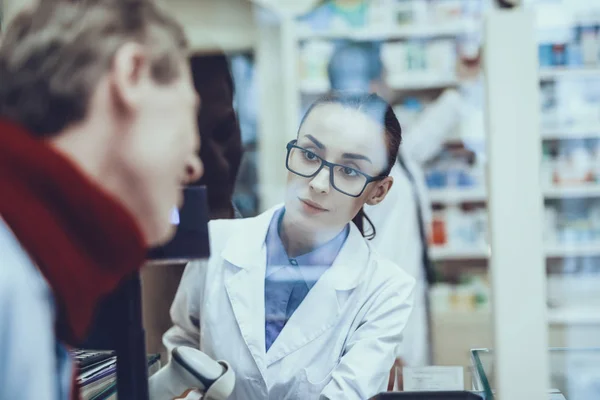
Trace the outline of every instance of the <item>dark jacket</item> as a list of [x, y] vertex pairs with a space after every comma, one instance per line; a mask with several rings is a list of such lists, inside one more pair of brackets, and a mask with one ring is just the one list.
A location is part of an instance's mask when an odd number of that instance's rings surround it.
[[240, 129], [233, 105], [234, 95], [234, 86], [227, 59], [225, 55], [198, 55], [191, 58], [191, 66], [194, 85], [201, 99], [201, 107], [198, 117], [199, 133], [201, 137], [201, 145], [200, 156], [204, 164], [205, 170], [203, 177], [195, 184], [207, 186], [211, 218], [232, 218], [234, 214], [232, 203], [232, 197], [243, 152]]

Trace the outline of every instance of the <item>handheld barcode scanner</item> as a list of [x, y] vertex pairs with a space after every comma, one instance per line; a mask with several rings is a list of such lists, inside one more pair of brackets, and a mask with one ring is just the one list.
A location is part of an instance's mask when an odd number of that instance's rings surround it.
[[190, 389], [194, 389], [195, 394], [200, 394], [199, 398], [209, 400], [226, 400], [233, 391], [235, 383], [235, 375], [228, 363], [222, 361], [216, 362], [199, 350], [184, 346], [173, 349], [169, 363], [149, 379], [150, 400], [185, 399], [185, 395]]
[[[170, 361], [156, 377], [170, 378], [164, 384], [168, 385], [169, 391], [159, 391], [165, 386], [153, 377], [151, 386], [153, 390], [149, 390], [145, 335], [142, 320], [142, 307], [140, 275], [137, 273], [127, 280], [98, 307], [90, 334], [84, 348], [103, 350], [115, 350], [117, 357], [117, 389], [119, 398], [130, 400], [170, 400], [181, 395], [191, 388], [196, 388], [209, 395], [215, 390], [210, 388], [219, 381], [220, 388], [229, 381], [231, 387], [229, 391], [220, 389], [224, 397], [211, 397], [215, 399], [226, 399], [233, 390], [234, 377], [233, 372], [226, 364], [214, 361], [200, 351], [192, 349], [175, 349]], [[174, 238], [166, 245], [149, 250], [148, 263], [166, 265], [208, 258], [210, 254], [208, 228], [208, 210], [206, 188], [196, 186], [184, 188], [184, 204], [181, 209], [173, 211], [172, 221], [177, 227]], [[168, 397], [167, 393], [176, 392], [181, 387], [180, 392]]]

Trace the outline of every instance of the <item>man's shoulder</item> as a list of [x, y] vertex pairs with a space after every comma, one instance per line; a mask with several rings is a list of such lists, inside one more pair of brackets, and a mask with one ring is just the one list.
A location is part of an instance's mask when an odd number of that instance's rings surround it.
[[[57, 382], [54, 378], [56, 360], [54, 358], [55, 337], [53, 332], [54, 320], [54, 309], [50, 290], [41, 274], [4, 221], [0, 217], [0, 355], [0, 383], [0, 398], [18, 398], [17, 393], [27, 398], [31, 398], [32, 393], [55, 393]], [[33, 381], [37, 383], [33, 386], [27, 386]]]
[[16, 289], [15, 285], [19, 285], [23, 281], [27, 274], [27, 268], [20, 268], [16, 266], [25, 264], [27, 257], [24, 251], [6, 224], [0, 218], [0, 301], [2, 301], [2, 297]]
[[50, 292], [46, 282], [26, 252], [22, 247], [8, 226], [0, 218], [0, 309], [9, 302], [15, 301], [15, 297], [22, 298], [28, 298], [31, 302], [43, 300], [47, 302]]

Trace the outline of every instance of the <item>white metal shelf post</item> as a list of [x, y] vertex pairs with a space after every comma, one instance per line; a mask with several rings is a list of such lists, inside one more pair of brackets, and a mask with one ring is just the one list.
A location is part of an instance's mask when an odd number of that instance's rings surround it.
[[283, 201], [286, 176], [287, 172], [285, 168], [285, 145], [290, 140], [292, 124], [296, 116], [290, 114], [290, 107], [294, 107], [293, 100], [289, 94], [289, 80], [293, 78], [295, 72], [291, 69], [290, 56], [289, 43], [293, 34], [288, 19], [292, 17], [280, 12], [256, 6], [256, 17], [258, 36], [256, 51], [256, 63], [258, 94], [258, 119], [260, 134], [259, 145], [259, 175], [258, 179], [261, 211]]
[[492, 294], [493, 298], [497, 393], [501, 400], [546, 400], [549, 381], [548, 368], [548, 342], [545, 269], [542, 236], [542, 214], [543, 204], [539, 174], [541, 151], [538, 69], [534, 14], [523, 9], [507, 10], [490, 10], [485, 22], [485, 54], [488, 130], [487, 147], [489, 156], [488, 173], [488, 207], [490, 222]]

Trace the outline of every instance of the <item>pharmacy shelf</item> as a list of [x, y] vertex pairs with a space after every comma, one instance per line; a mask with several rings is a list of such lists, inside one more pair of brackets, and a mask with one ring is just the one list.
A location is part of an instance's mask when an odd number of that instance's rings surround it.
[[410, 25], [387, 28], [371, 27], [358, 29], [346, 28], [326, 30], [316, 30], [305, 25], [299, 24], [297, 32], [298, 40], [321, 39], [329, 40], [334, 39], [350, 39], [356, 41], [376, 41], [385, 40], [408, 39], [416, 37], [435, 37], [458, 36], [466, 32], [468, 26], [463, 21], [459, 20], [454, 22]]
[[[431, 203], [436, 204], [451, 204], [474, 203], [487, 202], [487, 194], [485, 190], [480, 188], [470, 189], [464, 189], [452, 188], [450, 189], [430, 189], [428, 193]], [[581, 198], [600, 198], [600, 184], [589, 184], [585, 185], [561, 186], [551, 186], [544, 189], [543, 194], [545, 199], [558, 199]]]
[[600, 325], [600, 307], [566, 307], [564, 308], [550, 308], [548, 311], [548, 323], [556, 325]]
[[574, 139], [573, 138], [581, 139], [592, 138], [600, 138], [600, 122], [596, 124], [563, 126], [562, 127], [544, 128], [542, 130], [542, 139], [547, 140]]
[[[547, 318], [549, 325], [600, 325], [600, 307], [596, 308], [592, 307], [570, 307], [566, 308], [549, 308]], [[491, 321], [491, 310], [487, 309], [466, 311], [459, 310], [443, 311], [433, 311], [433, 316], [436, 321], [460, 321], [457, 323], [469, 323], [485, 321]]]
[[582, 198], [600, 197], [600, 185], [596, 184], [586, 184], [588, 185], [581, 184], [583, 185], [563, 186], [555, 186], [549, 187], [544, 190], [544, 197], [548, 199]]
[[313, 80], [304, 80], [300, 82], [299, 88], [302, 93], [309, 95], [314, 94], [318, 95], [327, 93], [330, 89], [330, 83], [326, 80], [319, 80], [315, 79]]
[[433, 261], [441, 261], [464, 260], [474, 260], [487, 259], [489, 255], [489, 248], [474, 248], [458, 247], [454, 248], [450, 246], [430, 246], [430, 256]]
[[480, 188], [468, 189], [453, 188], [449, 189], [430, 189], [428, 193], [431, 202], [437, 204], [450, 204], [473, 203], [485, 202], [487, 198], [485, 189]]
[[542, 68], [539, 72], [540, 80], [546, 81], [561, 78], [600, 78], [600, 68]]
[[[490, 248], [474, 247], [470, 248], [466, 247], [438, 246], [430, 246], [430, 256], [432, 260], [437, 261], [468, 260], [479, 260], [488, 259], [490, 252]], [[558, 244], [546, 245], [545, 256], [549, 258], [582, 257], [587, 256], [600, 256], [600, 243], [589, 243], [587, 244], [580, 244], [564, 245]]]
[[578, 257], [591, 256], [600, 256], [600, 243], [593, 243], [573, 244], [558, 244], [546, 245], [546, 257], [551, 258]]
[[398, 90], [420, 90], [443, 89], [451, 87], [455, 87], [459, 85], [459, 80], [453, 77], [445, 78], [433, 75], [429, 76], [424, 76], [412, 79], [409, 74], [397, 77], [391, 76], [386, 79], [386, 83], [391, 89]]
[[[394, 90], [412, 91], [441, 89], [458, 86], [460, 82], [454, 78], [441, 78], [434, 75], [430, 76], [426, 76], [412, 78], [404, 76], [399, 78], [389, 77], [386, 80], [387, 85]], [[300, 82], [299, 89], [304, 95], [326, 94], [330, 89], [330, 83], [326, 80], [316, 80], [304, 80]]]

